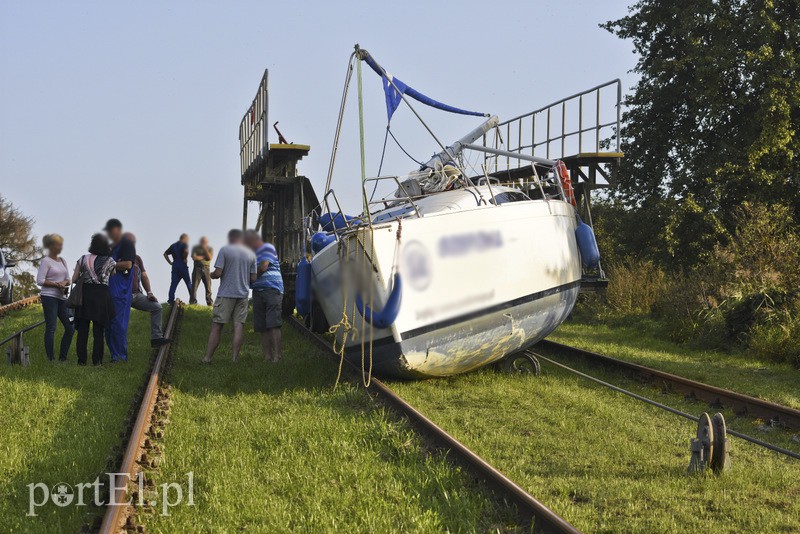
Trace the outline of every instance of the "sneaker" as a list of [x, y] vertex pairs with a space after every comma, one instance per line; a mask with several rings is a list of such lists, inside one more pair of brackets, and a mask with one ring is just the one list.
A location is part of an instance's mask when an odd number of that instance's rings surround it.
[[172, 339], [163, 337], [162, 338], [152, 339], [151, 342], [151, 347], [153, 348], [157, 348], [167, 344], [171, 343]]

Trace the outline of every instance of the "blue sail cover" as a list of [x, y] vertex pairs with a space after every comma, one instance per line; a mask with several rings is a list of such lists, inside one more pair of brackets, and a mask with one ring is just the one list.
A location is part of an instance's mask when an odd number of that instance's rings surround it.
[[364, 54], [363, 58], [367, 63], [377, 74], [381, 76], [386, 99], [387, 111], [389, 122], [402, 99], [402, 95], [405, 94], [426, 105], [445, 111], [458, 114], [476, 116], [488, 116], [487, 114], [460, 109], [437, 101], [421, 93], [389, 74], [379, 65], [375, 61], [365, 50], [361, 50]]

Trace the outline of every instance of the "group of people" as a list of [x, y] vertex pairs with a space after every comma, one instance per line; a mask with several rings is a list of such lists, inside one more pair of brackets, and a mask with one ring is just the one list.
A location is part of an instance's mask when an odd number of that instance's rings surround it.
[[[110, 218], [102, 233], [93, 234], [88, 251], [76, 263], [71, 276], [66, 260], [62, 256], [63, 238], [57, 234], [48, 234], [42, 239], [47, 254], [41, 261], [36, 280], [41, 289], [41, 299], [45, 321], [45, 351], [50, 362], [55, 360], [55, 333], [58, 322], [62, 323], [64, 330], [59, 349], [58, 361], [66, 361], [75, 330], [77, 330], [76, 352], [79, 365], [87, 365], [89, 331], [93, 332], [92, 364], [101, 366], [107, 344], [112, 363], [128, 361], [127, 331], [131, 308], [150, 313], [151, 322], [150, 333], [152, 347], [159, 347], [170, 342], [162, 333], [162, 306], [152, 292], [149, 278], [141, 257], [136, 254], [136, 237], [131, 233], [124, 233], [120, 220]], [[273, 245], [264, 242], [257, 231], [230, 230], [227, 245], [222, 247], [211, 270], [213, 250], [204, 236], [190, 252], [194, 267], [190, 280], [188, 264], [188, 236], [184, 234], [164, 252], [164, 258], [173, 266], [168, 302], [173, 303], [177, 286], [183, 281], [190, 293], [190, 303], [197, 303], [195, 295], [200, 283], [204, 284], [206, 303], [213, 306], [213, 315], [207, 350], [202, 362], [209, 363], [218, 345], [224, 324], [233, 323], [232, 361], [237, 361], [243, 342], [243, 326], [247, 319], [250, 289], [253, 289], [254, 329], [261, 334], [262, 350], [266, 361], [277, 362], [281, 359], [280, 334], [283, 285], [277, 253]], [[212, 301], [211, 279], [220, 279], [220, 284], [216, 299]], [[68, 300], [71, 286], [80, 296]]]
[[[59, 361], [66, 361], [74, 331], [77, 330], [76, 352], [79, 365], [86, 365], [88, 358], [88, 341], [90, 328], [92, 335], [92, 364], [102, 365], [106, 344], [109, 348], [111, 363], [128, 361], [127, 332], [131, 306], [149, 311], [153, 315], [151, 345], [157, 347], [170, 342], [161, 332], [161, 307], [151, 292], [141, 259], [135, 253], [135, 235], [124, 234], [121, 222], [111, 218], [105, 225], [104, 232], [92, 235], [88, 253], [79, 258], [70, 277], [67, 261], [60, 255], [63, 248], [63, 238], [56, 234], [47, 234], [42, 241], [48, 253], [41, 261], [36, 280], [41, 289], [41, 298], [45, 321], [45, 348], [48, 359], [54, 361], [54, 338], [57, 322], [61, 322], [65, 330], [60, 344]], [[67, 301], [71, 285], [76, 292], [79, 297]], [[146, 293], [142, 296], [140, 286], [143, 278]]]

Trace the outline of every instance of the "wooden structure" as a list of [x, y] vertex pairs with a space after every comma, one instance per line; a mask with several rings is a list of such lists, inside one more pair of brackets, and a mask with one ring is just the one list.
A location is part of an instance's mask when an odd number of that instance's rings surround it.
[[268, 71], [265, 70], [255, 98], [243, 117], [239, 127], [241, 182], [244, 191], [242, 220], [243, 229], [247, 228], [249, 205], [252, 201], [258, 204], [258, 215], [255, 228], [260, 231], [264, 240], [274, 244], [281, 262], [285, 288], [284, 310], [290, 312], [294, 306], [294, 283], [297, 264], [306, 252], [306, 236], [304, 230], [304, 217], [319, 210], [319, 203], [309, 178], [298, 174], [298, 162], [311, 151], [308, 145], [290, 143], [268, 144]]

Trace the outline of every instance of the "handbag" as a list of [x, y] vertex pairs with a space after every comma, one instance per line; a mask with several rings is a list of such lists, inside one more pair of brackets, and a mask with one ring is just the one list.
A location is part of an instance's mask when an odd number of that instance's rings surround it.
[[84, 278], [82, 275], [84, 258], [82, 258], [79, 264], [80, 268], [80, 274], [77, 281], [74, 285], [66, 301], [66, 306], [69, 308], [74, 309], [82, 306], [83, 301], [82, 297], [83, 291]]

